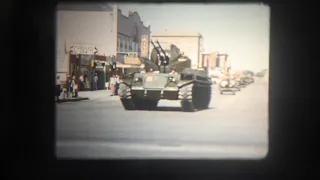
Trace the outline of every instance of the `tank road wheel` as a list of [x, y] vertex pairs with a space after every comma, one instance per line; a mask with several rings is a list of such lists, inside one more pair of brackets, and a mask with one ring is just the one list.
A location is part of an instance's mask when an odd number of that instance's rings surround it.
[[124, 109], [129, 110], [133, 110], [135, 109], [135, 105], [132, 100], [131, 91], [130, 87], [127, 85], [123, 83], [121, 83], [119, 87], [118, 94], [120, 98], [122, 104], [124, 108]]
[[179, 97], [181, 105], [182, 111], [187, 112], [194, 112], [196, 110], [194, 105], [193, 98], [193, 84], [191, 84], [186, 86], [185, 86], [180, 89], [179, 92]]

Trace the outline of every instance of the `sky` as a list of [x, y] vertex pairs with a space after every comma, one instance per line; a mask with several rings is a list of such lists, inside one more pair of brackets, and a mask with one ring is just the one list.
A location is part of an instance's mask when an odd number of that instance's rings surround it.
[[163, 32], [166, 30], [169, 32], [199, 32], [203, 37], [204, 51], [209, 53], [216, 51], [223, 53], [228, 53], [231, 61], [232, 69], [241, 70], [251, 70], [256, 72], [265, 69], [269, 68], [269, 41], [270, 11], [269, 6], [262, 4], [211, 4], [200, 3], [198, 4], [151, 4], [128, 3], [124, 4], [118, 4], [119, 9], [121, 9], [123, 14], [127, 16], [130, 11], [137, 11], [145, 26], [150, 25], [152, 32]]

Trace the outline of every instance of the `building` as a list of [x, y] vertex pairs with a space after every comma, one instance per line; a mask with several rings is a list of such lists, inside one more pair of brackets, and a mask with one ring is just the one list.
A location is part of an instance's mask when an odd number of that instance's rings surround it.
[[217, 59], [218, 52], [213, 52], [211, 53], [202, 53], [201, 56], [202, 56], [201, 61], [201, 66], [199, 67], [206, 67], [210, 70], [211, 70], [217, 67], [217, 61], [218, 57]]
[[[116, 4], [112, 6], [105, 3], [61, 3], [57, 6], [56, 17], [56, 70], [60, 77], [62, 76], [66, 77], [66, 74], [75, 75], [77, 79], [81, 73], [88, 74], [88, 80], [90, 81], [95, 69], [92, 65], [92, 61], [95, 60], [101, 70], [101, 64], [105, 66], [109, 63], [105, 63], [108, 56], [115, 56], [118, 61], [124, 61], [125, 53], [134, 53], [138, 55], [147, 56], [149, 55], [150, 26], [148, 27], [144, 26], [137, 12], [130, 12], [128, 16], [124, 16]], [[104, 67], [102, 71], [106, 71], [106, 67]], [[104, 72], [105, 76], [108, 72]]]
[[[151, 39], [154, 41], [158, 40], [161, 45], [165, 48], [169, 48], [169, 44], [174, 44], [187, 56], [192, 60], [192, 68], [200, 68], [201, 66], [201, 51], [203, 43], [203, 38], [201, 34], [197, 33], [173, 33], [166, 32], [162, 33], [152, 33], [152, 35]], [[152, 48], [154, 47], [149, 47]]]

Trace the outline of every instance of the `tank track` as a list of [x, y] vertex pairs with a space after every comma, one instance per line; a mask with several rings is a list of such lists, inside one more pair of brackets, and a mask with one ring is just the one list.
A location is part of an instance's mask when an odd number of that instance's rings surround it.
[[134, 103], [132, 99], [131, 89], [127, 84], [121, 83], [120, 82], [118, 93], [119, 96], [122, 104], [124, 108], [124, 109], [129, 110], [135, 110], [136, 108]]
[[202, 86], [201, 86], [198, 84], [191, 84], [181, 88], [178, 93], [178, 95], [181, 105], [182, 110], [186, 112], [194, 112], [197, 110], [204, 109], [208, 108], [209, 105], [211, 100], [211, 94], [212, 96], [211, 90], [211, 86], [206, 86], [208, 87]]
[[123, 83], [121, 83], [119, 87], [118, 94], [120, 98], [122, 104], [125, 110], [151, 110], [156, 108], [158, 104], [158, 101], [154, 101], [146, 99], [139, 98], [134, 95], [131, 93], [131, 89], [127, 84]]

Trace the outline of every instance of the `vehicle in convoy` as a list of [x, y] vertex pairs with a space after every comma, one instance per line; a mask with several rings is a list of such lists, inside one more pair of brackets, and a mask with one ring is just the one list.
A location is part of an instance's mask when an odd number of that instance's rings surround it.
[[254, 83], [254, 73], [252, 71], [246, 70], [244, 72], [243, 70], [243, 75], [244, 75], [243, 79], [246, 83], [247, 85], [253, 83]]
[[[222, 58], [223, 56], [225, 61], [221, 66], [222, 66], [221, 73], [219, 76], [220, 81], [219, 82], [219, 88], [220, 94], [224, 94], [226, 92], [231, 92], [231, 94], [235, 95], [237, 90], [238, 92], [240, 89], [238, 84], [234, 77], [231, 75], [230, 71], [230, 67], [227, 66], [226, 62], [228, 58], [228, 54], [217, 54], [218, 58], [219, 60], [221, 56]], [[220, 60], [217, 61], [219, 61], [220, 64]]]
[[219, 84], [219, 88], [220, 94], [223, 94], [225, 92], [231, 92], [234, 96], [236, 93], [236, 91], [240, 91], [239, 89], [239, 85], [238, 85], [236, 80], [232, 78], [227, 74], [228, 75], [224, 75], [221, 80]]
[[148, 64], [154, 64], [151, 73], [148, 68], [145, 69], [146, 73], [140, 73], [143, 71], [134, 72], [126, 74], [123, 78], [118, 92], [123, 107], [127, 110], [148, 110], [155, 109], [161, 99], [172, 100], [179, 100], [183, 111], [188, 112], [193, 112], [200, 109], [208, 108], [211, 98], [211, 88], [212, 82], [205, 70], [191, 69], [191, 60], [186, 56], [180, 53], [180, 49], [173, 44], [167, 49], [163, 49], [159, 42], [157, 40], [156, 42], [158, 46], [152, 41], [153, 49]]
[[266, 75], [267, 71], [267, 69], [263, 69], [263, 70], [255, 74], [257, 75], [254, 76], [259, 77], [264, 77]]

